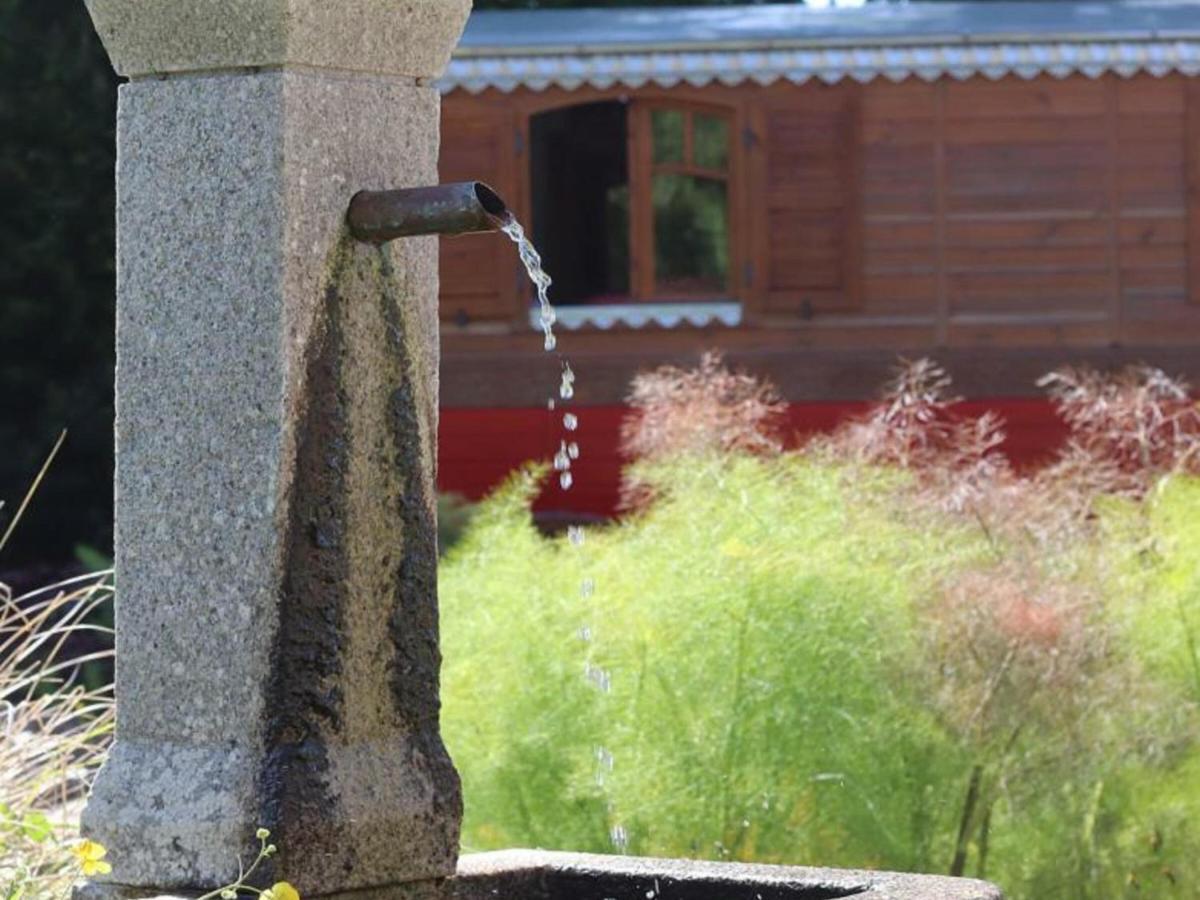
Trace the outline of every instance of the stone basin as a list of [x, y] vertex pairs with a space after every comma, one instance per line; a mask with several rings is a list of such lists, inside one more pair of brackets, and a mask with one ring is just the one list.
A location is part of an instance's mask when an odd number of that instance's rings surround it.
[[452, 900], [830, 900], [851, 897], [867, 900], [1002, 900], [1003, 894], [993, 885], [978, 880], [885, 872], [582, 854], [524, 850], [508, 850], [463, 856], [459, 863], [457, 876], [449, 881]]

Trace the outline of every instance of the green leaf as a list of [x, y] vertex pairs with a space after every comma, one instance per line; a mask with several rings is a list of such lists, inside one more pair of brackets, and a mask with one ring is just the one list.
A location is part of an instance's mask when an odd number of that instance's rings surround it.
[[49, 819], [42, 812], [32, 812], [25, 815], [21, 824], [22, 831], [26, 838], [36, 843], [42, 843], [52, 836], [54, 829]]
[[83, 543], [74, 545], [74, 557], [86, 568], [92, 572], [99, 572], [113, 568], [113, 559], [92, 546]]

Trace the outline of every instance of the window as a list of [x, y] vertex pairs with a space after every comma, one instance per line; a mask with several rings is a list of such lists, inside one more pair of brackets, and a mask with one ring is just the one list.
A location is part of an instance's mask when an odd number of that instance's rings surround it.
[[642, 289], [657, 299], [724, 296], [729, 293], [730, 245], [728, 189], [729, 161], [729, 123], [725, 117], [689, 110], [658, 107], [647, 110], [650, 124], [649, 213], [651, 224], [644, 264], [650, 264], [652, 274]]
[[730, 115], [714, 108], [657, 102], [605, 101], [552, 110], [531, 119], [531, 189], [534, 237], [556, 286], [552, 296], [564, 307], [630, 304], [704, 304], [722, 300], [727, 307], [733, 294], [731, 216], [732, 124]]

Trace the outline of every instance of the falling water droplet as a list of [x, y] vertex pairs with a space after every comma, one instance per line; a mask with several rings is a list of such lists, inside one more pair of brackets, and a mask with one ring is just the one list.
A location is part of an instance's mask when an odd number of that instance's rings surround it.
[[566, 413], [563, 418], [563, 425], [566, 430], [570, 432], [576, 431], [578, 427], [579, 421], [577, 416], [571, 413]]
[[572, 399], [574, 395], [575, 374], [568, 363], [564, 363], [559, 394], [562, 399], [567, 400]]
[[582, 526], [570, 526], [568, 529], [568, 538], [571, 544], [575, 546], [583, 546], [585, 539], [585, 534]]
[[559, 482], [562, 490], [567, 491], [573, 486], [573, 477], [570, 471], [563, 471], [560, 475]]
[[527, 237], [521, 225], [513, 216], [509, 215], [500, 228], [517, 245], [519, 257], [536, 289], [540, 313], [539, 319], [545, 336], [544, 346], [546, 351], [553, 351], [558, 345], [552, 329], [556, 319], [556, 314], [549, 300], [549, 289], [552, 284], [552, 279], [543, 269], [540, 255]]
[[568, 456], [571, 460], [578, 460], [580, 457], [580, 449], [578, 444], [574, 442], [567, 445], [566, 449]]
[[592, 597], [595, 592], [595, 580], [588, 578], [581, 583], [581, 596], [585, 599]]
[[594, 666], [590, 661], [585, 664], [585, 677], [597, 688], [605, 693], [609, 693], [611, 689], [611, 676], [606, 670], [598, 666]]
[[565, 442], [562, 442], [559, 449], [554, 458], [553, 464], [556, 471], [564, 472], [570, 469], [571, 465], [571, 459]]
[[588, 643], [592, 641], [593, 634], [591, 628], [587, 626], [582, 626], [577, 633], [579, 637], [583, 642]]
[[556, 401], [553, 397], [547, 400], [547, 407], [549, 411], [554, 411], [556, 407]]
[[[622, 853], [626, 851], [628, 847], [628, 835], [625, 828], [619, 824], [612, 826], [610, 833], [610, 838], [615, 849]], [[653, 897], [653, 891], [649, 896]]]

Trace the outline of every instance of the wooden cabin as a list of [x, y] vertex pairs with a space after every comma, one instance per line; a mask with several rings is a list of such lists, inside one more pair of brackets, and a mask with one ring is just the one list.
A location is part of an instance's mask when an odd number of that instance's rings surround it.
[[[1048, 450], [1062, 434], [1034, 382], [1041, 374], [1066, 363], [1113, 367], [1143, 361], [1195, 379], [1200, 367], [1200, 6], [1186, 2], [914, 2], [827, 10], [788, 5], [475, 13], [443, 82], [442, 181], [481, 179], [497, 189], [535, 238], [555, 283], [561, 349], [578, 373], [576, 405], [584, 454], [574, 492], [545, 497], [547, 507], [600, 513], [612, 509], [618, 472], [617, 431], [630, 378], [641, 368], [696, 361], [703, 349], [722, 348], [732, 363], [771, 378], [788, 400], [797, 430], [827, 427], [876, 393], [899, 356], [930, 355], [949, 368], [960, 393], [1008, 418], [1011, 452], [1026, 460]], [[523, 459], [549, 457], [562, 429], [545, 408], [558, 383], [558, 363], [542, 352], [530, 286], [509, 241], [486, 234], [442, 241], [442, 487], [478, 496]]]

